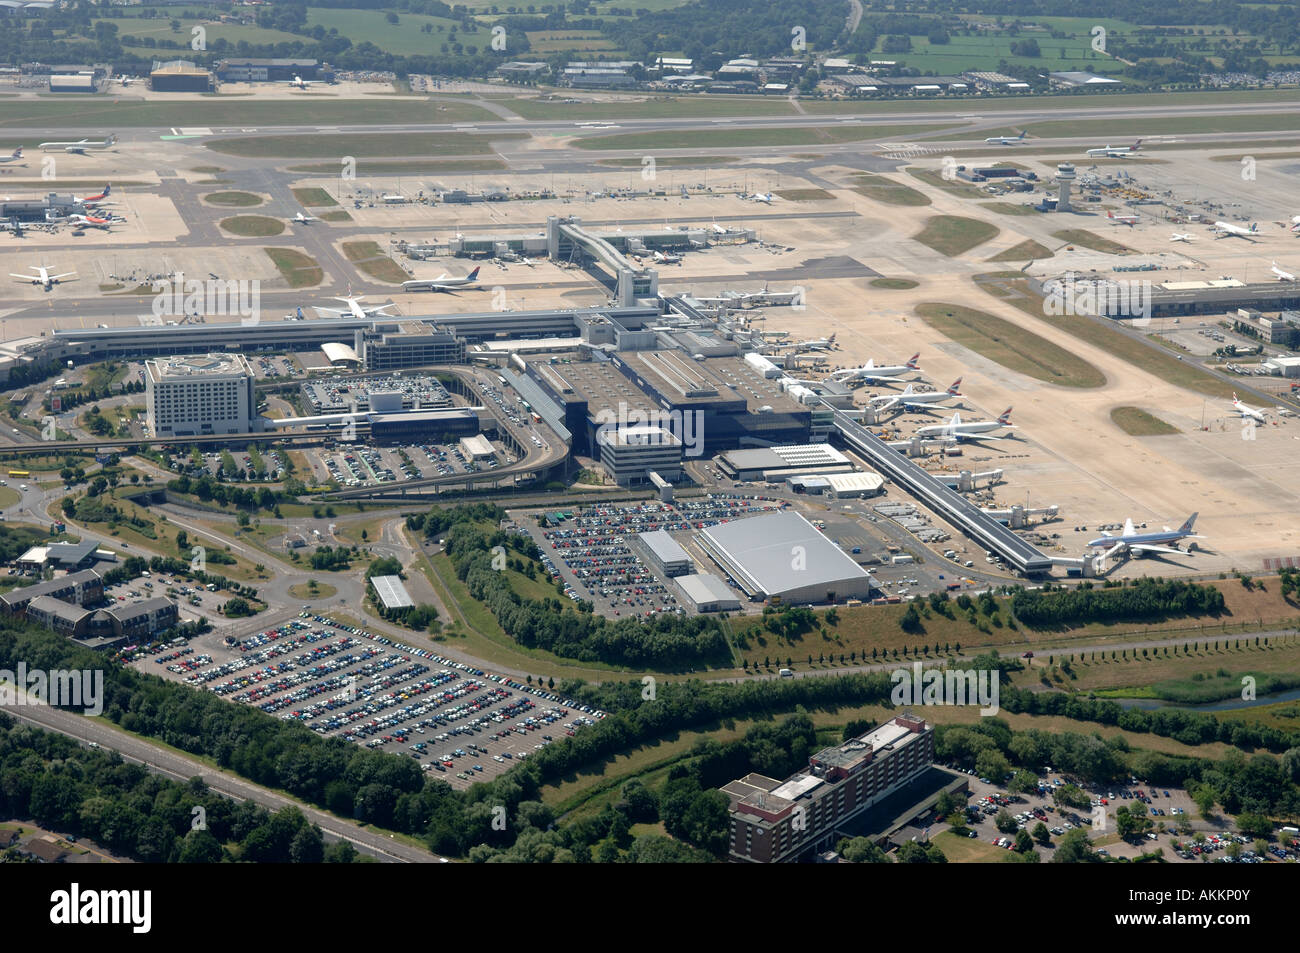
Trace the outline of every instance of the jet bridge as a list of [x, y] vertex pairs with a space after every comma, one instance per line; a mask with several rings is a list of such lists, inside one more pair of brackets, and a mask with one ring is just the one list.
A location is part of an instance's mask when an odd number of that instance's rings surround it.
[[633, 306], [638, 299], [658, 296], [658, 275], [655, 269], [642, 268], [631, 261], [607, 240], [584, 227], [578, 217], [563, 219], [551, 215], [547, 221], [547, 252], [553, 261], [570, 259], [580, 252], [600, 262], [614, 277], [616, 282], [615, 296], [618, 306]]

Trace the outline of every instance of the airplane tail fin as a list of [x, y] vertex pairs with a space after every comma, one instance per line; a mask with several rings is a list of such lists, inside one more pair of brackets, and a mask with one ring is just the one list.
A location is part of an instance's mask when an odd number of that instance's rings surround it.
[[829, 344], [833, 344], [836, 338], [836, 334], [834, 333], [827, 339]]
[[14, 158], [22, 158], [23, 147], [19, 146], [13, 151], [12, 156]]
[[1143, 140], [1140, 138], [1135, 141], [1130, 150], [1135, 152], [1140, 150], [1141, 144]]
[[1009, 407], [997, 418], [997, 422], [1004, 425], [1009, 424], [1009, 419], [1013, 408]]
[[959, 378], [953, 382], [947, 390], [947, 393], [951, 395], [957, 395], [959, 392], [959, 388], [963, 378]]
[[919, 362], [919, 351], [906, 361], [907, 368], [915, 370], [920, 368], [918, 366]]
[[478, 276], [481, 266], [476, 266], [472, 271], [467, 277], [468, 280], [476, 280]]
[[1198, 512], [1194, 512], [1179, 528], [1179, 533], [1190, 533], [1199, 514]]

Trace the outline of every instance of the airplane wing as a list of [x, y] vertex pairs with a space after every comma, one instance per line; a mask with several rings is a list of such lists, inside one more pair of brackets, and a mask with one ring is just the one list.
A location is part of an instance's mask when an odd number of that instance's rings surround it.
[[23, 275], [10, 273], [10, 276], [23, 280], [33, 282], [40, 282], [41, 280], [38, 276], [28, 275]]
[[882, 412], [890, 409], [900, 402], [900, 399], [896, 396], [892, 396], [885, 399], [876, 409]]
[[76, 273], [65, 273], [61, 274], [49, 276], [49, 281], [54, 281], [66, 278], [72, 278], [76, 276]]
[[325, 313], [340, 315], [347, 314], [351, 314], [350, 310], [326, 308], [324, 307], [313, 306], [314, 310]]
[[1127, 518], [1125, 522], [1122, 534], [1123, 536], [1127, 537], [1135, 535], [1136, 530], [1133, 522], [1131, 518]]
[[1170, 547], [1151, 544], [1130, 544], [1128, 548], [1133, 552], [1142, 553], [1156, 553], [1167, 554], [1186, 555], [1185, 552], [1174, 547]]

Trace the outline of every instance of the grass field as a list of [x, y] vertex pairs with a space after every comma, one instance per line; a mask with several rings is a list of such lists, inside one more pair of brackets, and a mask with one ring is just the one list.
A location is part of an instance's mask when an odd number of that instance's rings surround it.
[[984, 221], [958, 216], [941, 215], [929, 217], [922, 230], [913, 239], [948, 257], [956, 257], [995, 237], [1000, 232], [997, 227]]
[[225, 191], [206, 194], [202, 199], [209, 204], [224, 207], [253, 207], [263, 204], [264, 200], [261, 196], [246, 191]]
[[[506, 168], [506, 164], [500, 159], [485, 158], [467, 159], [387, 161], [360, 159], [357, 163], [356, 171], [358, 175], [390, 175], [454, 173], [501, 170]], [[315, 163], [288, 167], [289, 171], [306, 173], [314, 175], [337, 175], [341, 169], [338, 163]]]
[[807, 201], [825, 201], [834, 199], [833, 194], [825, 189], [817, 188], [808, 188], [804, 189], [789, 189], [775, 192], [776, 196], [785, 200], [798, 202]]
[[[270, 136], [217, 139], [207, 143], [207, 147], [218, 152], [245, 157], [317, 158], [346, 156], [359, 157], [400, 156], [487, 155], [492, 153], [491, 140], [527, 138], [523, 133], [505, 133], [492, 136], [464, 133], [441, 133], [398, 133]], [[343, 166], [338, 163], [331, 165], [332, 172], [338, 174]]]
[[853, 191], [867, 198], [886, 204], [898, 206], [919, 207], [932, 204], [931, 199], [923, 193], [900, 182], [878, 175], [864, 173], [853, 177], [857, 184], [853, 187]]
[[648, 133], [631, 133], [585, 137], [574, 140], [573, 147], [586, 150], [601, 151], [641, 149], [651, 153], [657, 150], [672, 149], [817, 145], [821, 144], [853, 142], [911, 136], [953, 128], [950, 124], [907, 126], [878, 126], [789, 127], [728, 129], [724, 126], [706, 130], [665, 130]]
[[1070, 244], [1075, 245], [1104, 253], [1121, 255], [1131, 253], [1132, 249], [1119, 243], [1086, 230], [1078, 229], [1066, 229], [1053, 232], [1052, 236]]
[[588, 30], [565, 28], [553, 30], [526, 31], [530, 52], [536, 54], [543, 54], [559, 52], [594, 52], [607, 53], [618, 50], [617, 44], [603, 35], [599, 30]]
[[353, 221], [352, 217], [347, 211], [341, 210], [335, 210], [322, 213], [319, 217], [322, 221], [329, 222], [342, 222]]
[[305, 188], [295, 188], [291, 190], [294, 197], [299, 203], [308, 208], [315, 208], [339, 205], [337, 201], [323, 188]]
[[337, 588], [327, 583], [318, 582], [314, 592], [306, 582], [289, 586], [288, 593], [295, 598], [309, 600], [327, 599], [337, 594]]
[[210, 95], [182, 101], [132, 101], [124, 97], [67, 100], [23, 99], [0, 103], [0, 127], [74, 127], [96, 132], [135, 127], [214, 125], [252, 126], [470, 122], [497, 119], [496, 115], [467, 101], [389, 100], [349, 100], [326, 97], [257, 102], [245, 98]]
[[219, 223], [222, 229], [232, 234], [244, 237], [268, 237], [280, 234], [285, 230], [285, 224], [280, 220], [263, 216], [248, 215], [225, 218]]
[[954, 179], [945, 179], [941, 173], [930, 169], [908, 168], [906, 173], [932, 186], [954, 195], [967, 198], [983, 198], [986, 194], [976, 186]]
[[716, 117], [789, 116], [797, 114], [786, 97], [706, 96], [659, 96], [648, 99], [619, 101], [567, 103], [530, 98], [517, 98], [504, 101], [503, 105], [528, 120], [571, 119], [575, 121], [615, 121], [625, 119]]
[[1019, 243], [988, 259], [990, 262], [1013, 261], [1026, 261], [1053, 257], [1053, 252], [1035, 240], [1030, 239]]
[[886, 290], [908, 290], [918, 286], [918, 282], [910, 279], [898, 278], [881, 277], [870, 280], [870, 287]]
[[[339, 35], [349, 38], [354, 45], [369, 41], [385, 52], [396, 55], [426, 55], [436, 51], [441, 44], [448, 41], [448, 31], [461, 25], [456, 20], [398, 11], [398, 22], [394, 24], [387, 22], [384, 9], [340, 9], [309, 6], [307, 13], [307, 25], [309, 30], [320, 24], [327, 32], [335, 28]], [[487, 47], [491, 41], [490, 30], [480, 26], [475, 31], [459, 33], [456, 38], [468, 46]], [[422, 32], [427, 24], [432, 32]]]
[[407, 273], [390, 258], [384, 254], [377, 243], [372, 241], [343, 242], [342, 248], [347, 258], [366, 274], [378, 280], [393, 283], [399, 283], [408, 279]]
[[1296, 129], [1294, 115], [1286, 113], [1266, 114], [1246, 114], [1130, 119], [1117, 118], [1092, 120], [1053, 121], [1031, 124], [1027, 127], [1030, 135], [1047, 138], [1063, 138], [1093, 136], [1098, 138], [1099, 143], [1125, 136], [1148, 136], [1182, 134], [1198, 134], [1283, 131], [1292, 132]]
[[[670, 168], [675, 167], [708, 167], [740, 161], [739, 157], [717, 156], [675, 156], [671, 157], [656, 158], [656, 167]], [[595, 160], [597, 165], [616, 167], [642, 167], [642, 157], [621, 157]]]
[[1008, 278], [1003, 289], [984, 281], [979, 281], [984, 290], [1014, 305], [1025, 313], [1040, 320], [1047, 321], [1123, 360], [1174, 385], [1216, 398], [1230, 398], [1233, 391], [1232, 385], [1213, 376], [1188, 361], [1180, 361], [1171, 353], [1125, 333], [1108, 321], [1082, 317], [1061, 321], [1043, 314], [1043, 301], [1029, 289], [1027, 280]]
[[1139, 408], [1130, 406], [1114, 408], [1110, 414], [1111, 420], [1126, 433], [1133, 436], [1149, 436], [1175, 434], [1179, 432], [1175, 427]]
[[973, 309], [949, 303], [925, 303], [916, 307], [916, 313], [929, 324], [955, 342], [1014, 371], [1044, 382], [1068, 387], [1089, 388], [1103, 386], [1106, 377], [1093, 366], [1070, 352], [1001, 318]]
[[1032, 205], [998, 201], [981, 203], [980, 207], [1000, 214], [1014, 216], [1030, 216], [1040, 214]]
[[314, 259], [302, 252], [291, 248], [269, 247], [264, 249], [290, 288], [300, 288], [318, 285], [323, 279], [323, 270]]

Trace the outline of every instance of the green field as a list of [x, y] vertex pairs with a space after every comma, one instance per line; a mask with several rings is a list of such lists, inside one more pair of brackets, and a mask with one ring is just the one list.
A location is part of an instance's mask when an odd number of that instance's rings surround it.
[[658, 96], [648, 99], [620, 102], [591, 102], [567, 103], [531, 98], [516, 98], [501, 103], [524, 118], [536, 120], [572, 119], [576, 121], [612, 121], [631, 119], [754, 116], [788, 116], [797, 114], [785, 97], [720, 96]]
[[390, 258], [384, 254], [377, 243], [372, 241], [343, 242], [342, 248], [347, 259], [358, 267], [361, 271], [378, 280], [391, 283], [399, 283], [408, 279], [407, 273]]
[[1025, 240], [989, 258], [989, 262], [1014, 261], [1026, 261], [1053, 257], [1052, 251], [1036, 241], [1032, 240]]
[[327, 191], [321, 188], [307, 188], [295, 188], [291, 190], [294, 197], [299, 203], [308, 208], [314, 208], [330, 206], [335, 206], [339, 204]]
[[910, 279], [899, 278], [879, 277], [871, 280], [869, 283], [871, 287], [886, 290], [909, 290], [918, 286], [918, 282]]
[[949, 303], [925, 303], [917, 306], [916, 313], [930, 325], [953, 341], [1007, 368], [1046, 383], [1069, 387], [1084, 388], [1101, 387], [1106, 381], [1105, 376], [1092, 365], [1061, 347], [1006, 320], [977, 310]]
[[1099, 236], [1089, 231], [1080, 229], [1067, 229], [1053, 232], [1052, 236], [1064, 242], [1104, 253], [1120, 255], [1129, 253], [1133, 250], [1110, 239]]
[[242, 237], [268, 237], [280, 234], [285, 230], [285, 224], [280, 220], [263, 216], [251, 215], [245, 215], [224, 219], [219, 224], [223, 230]]
[[856, 184], [853, 191], [867, 198], [886, 204], [900, 206], [918, 207], [932, 204], [931, 199], [924, 194], [904, 184], [880, 175], [864, 173], [854, 177]]
[[1295, 116], [1289, 113], [1263, 114], [1248, 114], [1130, 119], [1119, 118], [1088, 120], [1054, 121], [1030, 124], [1028, 128], [1030, 135], [1045, 138], [1062, 138], [1094, 136], [1100, 141], [1110, 141], [1129, 136], [1148, 136], [1172, 134], [1198, 134], [1283, 131], [1292, 132], [1296, 129]]
[[545, 54], [559, 52], [583, 52], [590, 51], [608, 54], [618, 50], [617, 44], [607, 38], [599, 30], [588, 30], [564, 28], [554, 30], [526, 31], [531, 54]]
[[209, 204], [224, 207], [253, 207], [263, 204], [264, 200], [261, 196], [246, 191], [225, 191], [206, 194], [202, 199]]
[[186, 101], [134, 101], [124, 95], [91, 99], [25, 99], [0, 103], [0, 126], [77, 127], [103, 135], [115, 128], [206, 125], [263, 126], [409, 123], [414, 122], [437, 123], [494, 120], [499, 117], [467, 101], [452, 101], [315, 98], [297, 97], [291, 100], [257, 102], [241, 97], [198, 95]]
[[[503, 134], [491, 136], [466, 133], [442, 133], [366, 133], [323, 135], [290, 135], [226, 138], [207, 142], [207, 147], [218, 152], [245, 157], [317, 158], [347, 156], [368, 156], [375, 157], [436, 155], [492, 155], [491, 141], [526, 138], [525, 134]], [[331, 169], [337, 174], [342, 164], [334, 164]]]
[[[689, 167], [706, 168], [721, 164], [733, 163], [739, 161], [739, 157], [717, 156], [676, 156], [656, 158], [656, 167], [670, 168], [675, 167]], [[643, 163], [642, 157], [621, 157], [595, 160], [597, 165], [616, 167], [641, 167]]]
[[981, 220], [949, 215], [939, 215], [930, 217], [921, 231], [912, 238], [917, 241], [948, 257], [956, 257], [995, 237], [1000, 232], [997, 227]]
[[834, 198], [833, 194], [825, 189], [817, 188], [807, 188], [803, 189], [791, 189], [776, 191], [775, 195], [784, 200], [797, 202], [808, 201], [828, 201]]
[[667, 130], [648, 133], [631, 133], [585, 137], [575, 140], [573, 147], [588, 150], [621, 150], [642, 149], [648, 152], [671, 149], [818, 145], [895, 138], [945, 130], [954, 127], [948, 124], [893, 126], [878, 125], [872, 126], [791, 127], [730, 129], [723, 127], [706, 130]]
[[1133, 436], [1147, 436], [1175, 434], [1179, 432], [1175, 427], [1139, 408], [1130, 406], [1116, 407], [1110, 413], [1111, 420], [1126, 433]]
[[[319, 25], [327, 31], [337, 29], [339, 35], [351, 39], [353, 46], [367, 41], [393, 55], [426, 55], [437, 52], [443, 43], [449, 42], [448, 33], [454, 27], [459, 28], [459, 21], [398, 11], [398, 24], [389, 24], [385, 18], [386, 10], [376, 9], [370, 10], [309, 7], [307, 17], [308, 29]], [[476, 31], [466, 33], [458, 30], [456, 38], [466, 45], [482, 49], [489, 46], [491, 41], [490, 30], [480, 27]], [[429, 26], [431, 32], [422, 32], [425, 25]]]
[[[506, 164], [499, 159], [482, 158], [474, 159], [383, 161], [360, 159], [357, 163], [356, 171], [358, 175], [405, 175], [471, 172], [501, 170], [506, 168]], [[341, 168], [336, 162], [288, 166], [288, 171], [320, 175], [337, 176]]]
[[998, 201], [981, 203], [980, 207], [999, 214], [1014, 216], [1030, 216], [1040, 214], [1037, 209], [1030, 205]]
[[288, 284], [291, 289], [319, 285], [323, 278], [323, 271], [316, 261], [308, 255], [294, 249], [279, 247], [268, 247], [264, 249]]

